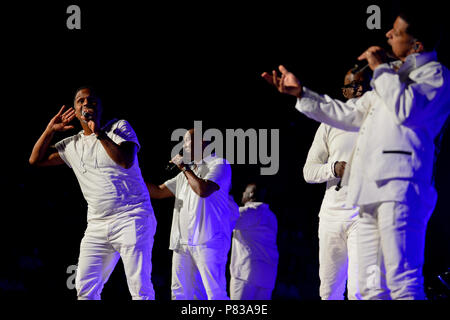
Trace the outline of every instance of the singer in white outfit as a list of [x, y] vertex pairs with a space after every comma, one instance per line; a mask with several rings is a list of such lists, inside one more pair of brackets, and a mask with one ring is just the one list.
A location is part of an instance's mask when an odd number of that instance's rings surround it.
[[262, 202], [264, 198], [265, 189], [253, 183], [247, 186], [243, 194], [242, 201], [243, 206], [239, 208], [240, 216], [237, 221], [233, 232], [230, 271], [231, 276], [230, 283], [230, 296], [231, 300], [270, 300], [275, 285], [279, 255], [276, 242], [277, 238], [277, 220], [275, 215], [270, 209], [268, 204]]
[[326, 189], [319, 214], [319, 257], [320, 297], [324, 300], [343, 300], [347, 279], [348, 300], [354, 300], [359, 298], [357, 273], [358, 269], [356, 248], [357, 238], [358, 208], [345, 208], [347, 186], [337, 187], [340, 178], [335, 169], [337, 164], [348, 162], [354, 147], [358, 133], [341, 130], [322, 123], [317, 130], [303, 169], [304, 179], [309, 183], [321, 183], [326, 182]]
[[[156, 223], [148, 191], [142, 177], [136, 155], [140, 147], [135, 132], [126, 120], [112, 121], [101, 128], [100, 123], [102, 108], [101, 101], [91, 88], [83, 87], [76, 92], [74, 108], [64, 112], [64, 106], [50, 122], [42, 135], [34, 146], [30, 159], [31, 165], [48, 166], [66, 164], [74, 171], [88, 205], [87, 221], [88, 225], [81, 243], [75, 284], [79, 300], [99, 300], [102, 290], [120, 257], [123, 263], [129, 290], [133, 299], [140, 300], [154, 300], [154, 291], [151, 279], [151, 256]], [[79, 119], [83, 130], [77, 134], [62, 140], [55, 145], [56, 151], [52, 151], [49, 146], [55, 132], [68, 130], [74, 128], [70, 123], [75, 117]]]
[[275, 70], [271, 75], [264, 73], [263, 77], [280, 91], [298, 97], [296, 108], [309, 117], [341, 129], [359, 131], [354, 153], [345, 170], [343, 184], [348, 184], [347, 205], [358, 205], [361, 209], [361, 216], [358, 226], [358, 242], [359, 288], [363, 299], [425, 299], [422, 270], [424, 259], [425, 233], [427, 223], [436, 203], [437, 194], [433, 184], [433, 168], [436, 155], [434, 141], [440, 134], [450, 112], [450, 90], [448, 69], [437, 61], [434, 49], [436, 29], [430, 29], [433, 25], [433, 19], [428, 19], [424, 12], [404, 12], [397, 17], [392, 28], [386, 35], [394, 53], [399, 59], [400, 68], [387, 64], [384, 50], [376, 46], [368, 48], [358, 59], [367, 61], [374, 73], [371, 83], [373, 90], [367, 92], [357, 100], [351, 100], [346, 103], [333, 99], [326, 95], [320, 95], [302, 86], [294, 75], [281, 66], [282, 78], [277, 77]]
[[193, 140], [202, 138], [198, 137], [191, 128], [184, 137], [183, 156], [177, 155], [171, 160], [181, 171], [173, 178], [158, 186], [147, 182], [151, 197], [156, 199], [175, 197], [169, 249], [173, 250], [172, 267], [172, 300], [228, 300], [225, 269], [231, 241], [231, 234], [236, 220], [239, 215], [239, 208], [229, 194], [231, 183], [231, 166], [227, 161], [214, 155], [202, 155], [206, 145], [204, 141], [199, 141], [200, 151], [197, 158]]
[[[352, 300], [360, 299], [358, 287], [357, 240], [358, 208], [346, 208], [345, 203], [347, 186], [341, 186], [340, 182], [346, 165], [350, 158], [358, 136], [358, 132], [344, 131], [322, 123], [317, 130], [303, 169], [304, 178], [307, 183], [326, 183], [326, 189], [319, 214], [319, 267], [320, 287], [319, 292], [322, 300], [343, 300], [347, 280], [347, 299]], [[343, 94], [346, 99], [359, 98], [366, 90], [371, 76], [365, 72], [352, 69], [346, 75], [344, 81]]]

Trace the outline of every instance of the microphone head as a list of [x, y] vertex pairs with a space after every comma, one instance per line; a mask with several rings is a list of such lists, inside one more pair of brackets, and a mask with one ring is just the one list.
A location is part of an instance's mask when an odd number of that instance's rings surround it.
[[93, 114], [89, 113], [84, 110], [83, 109], [81, 113], [83, 117], [87, 120], [91, 120], [93, 118]]

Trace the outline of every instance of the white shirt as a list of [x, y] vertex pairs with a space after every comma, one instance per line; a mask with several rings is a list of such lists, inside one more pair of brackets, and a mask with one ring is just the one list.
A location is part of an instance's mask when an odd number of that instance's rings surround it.
[[[137, 158], [130, 169], [125, 169], [114, 162], [109, 156], [101, 143], [94, 134], [86, 135], [82, 131], [76, 135], [64, 139], [55, 145], [60, 156], [69, 167], [73, 169], [81, 188], [82, 193], [88, 204], [88, 222], [94, 220], [101, 220], [133, 215], [153, 215], [153, 211], [148, 190], [142, 177]], [[126, 120], [120, 120], [107, 124], [104, 128], [109, 138], [118, 144], [127, 141], [133, 142], [140, 148], [135, 132]]]
[[277, 247], [277, 221], [276, 217], [267, 204], [259, 202], [247, 202], [244, 206], [239, 208], [240, 216], [236, 223], [235, 229], [233, 233], [232, 248], [230, 271], [232, 277], [248, 281], [256, 285], [267, 288], [274, 288], [276, 277], [279, 254]]
[[371, 83], [373, 90], [366, 92], [360, 99], [343, 102], [332, 99], [326, 95], [320, 95], [304, 87], [303, 97], [297, 101], [296, 108], [309, 117], [344, 130], [360, 131], [358, 137], [352, 158], [346, 167], [342, 185], [349, 184], [347, 205], [359, 205], [387, 201], [406, 201], [409, 193], [418, 194], [432, 205], [436, 200], [437, 194], [431, 182], [434, 159], [434, 140], [441, 130], [450, 112], [450, 90], [448, 69], [436, 61], [436, 52], [425, 52], [425, 53], [409, 55], [398, 71], [388, 64], [381, 64], [375, 69]]
[[345, 203], [348, 186], [342, 186], [340, 190], [334, 190], [340, 179], [335, 176], [334, 166], [337, 161], [344, 161], [348, 163], [351, 157], [353, 149], [355, 145], [358, 133], [346, 131], [332, 127], [323, 123], [321, 123], [317, 130], [312, 144], [308, 153], [306, 161], [303, 170], [305, 180], [309, 183], [321, 183], [326, 182], [326, 189], [319, 214], [319, 217], [335, 220], [345, 221], [349, 221], [356, 217], [359, 212], [356, 208], [345, 209]]
[[164, 183], [169, 190], [175, 195], [175, 199], [169, 249], [176, 250], [180, 244], [197, 245], [205, 245], [214, 240], [223, 240], [223, 243], [229, 245], [231, 238], [231, 233], [235, 222], [238, 216], [238, 206], [229, 194], [231, 186], [231, 167], [227, 160], [211, 155], [191, 168], [194, 173], [201, 179], [212, 181], [219, 186], [219, 190], [213, 192], [210, 196], [203, 198], [196, 194], [190, 186], [183, 172]]

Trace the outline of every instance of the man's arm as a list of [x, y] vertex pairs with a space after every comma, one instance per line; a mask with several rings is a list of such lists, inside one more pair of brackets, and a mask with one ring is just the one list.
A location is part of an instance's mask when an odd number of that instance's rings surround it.
[[203, 198], [209, 197], [211, 194], [220, 189], [220, 187], [214, 182], [197, 177], [193, 171], [186, 167], [185, 166], [184, 174], [187, 179], [190, 186], [196, 194]]
[[449, 98], [448, 70], [440, 64], [436, 62], [436, 52], [422, 52], [423, 57], [427, 58], [431, 61], [408, 74], [407, 79], [401, 79], [401, 76], [386, 63], [386, 55], [383, 49], [376, 46], [372, 46], [359, 56], [357, 60], [366, 60], [373, 71], [373, 76], [372, 85], [374, 89], [384, 102], [384, 106], [389, 110], [397, 124], [413, 127], [418, 127], [429, 124], [439, 118], [445, 118], [448, 114], [450, 96]]
[[[98, 119], [93, 119], [88, 121], [88, 125], [91, 130], [97, 137], [100, 141], [105, 150], [109, 156], [115, 163], [124, 168], [127, 169], [131, 168], [135, 160], [138, 148], [135, 142], [129, 141], [122, 141], [121, 143], [117, 143], [110, 138], [104, 131], [100, 130], [99, 121]], [[128, 129], [132, 130], [131, 128]]]
[[165, 184], [162, 184], [158, 186], [154, 184], [147, 182], [146, 183], [146, 184], [150, 194], [150, 197], [156, 199], [160, 199], [167, 198], [175, 196]]
[[399, 74], [383, 63], [382, 65], [375, 69], [372, 82], [374, 89], [384, 102], [383, 106], [386, 107], [393, 116], [395, 121], [399, 124], [412, 127], [418, 127], [429, 124], [429, 122], [448, 114], [450, 96], [448, 92], [448, 85], [445, 81], [444, 72], [446, 71], [442, 65], [429, 66], [425, 66], [423, 71], [412, 77], [412, 79], [408, 78], [408, 82], [402, 82]]
[[370, 91], [365, 93], [361, 98], [353, 99], [343, 102], [337, 99], [333, 99], [327, 95], [320, 95], [305, 87], [303, 87], [303, 94], [301, 99], [298, 99], [295, 108], [306, 116], [319, 122], [325, 123], [336, 128], [347, 131], [358, 132], [363, 122], [366, 114], [371, 105], [371, 101], [373, 92]]
[[335, 162], [329, 164], [328, 136], [326, 128], [324, 124], [322, 123], [317, 130], [312, 144], [309, 150], [305, 164], [303, 168], [303, 172], [304, 178], [307, 183], [322, 183], [330, 180], [336, 178], [334, 171], [334, 166]]
[[177, 165], [179, 169], [183, 171], [183, 173], [188, 181], [188, 183], [195, 193], [201, 197], [204, 198], [209, 196], [216, 191], [220, 189], [219, 185], [212, 181], [207, 179], [202, 179], [197, 176], [190, 168], [183, 163], [183, 156], [177, 155], [170, 161]]
[[63, 113], [65, 106], [63, 106], [58, 113], [50, 121], [45, 130], [38, 140], [34, 146], [31, 154], [29, 160], [29, 164], [37, 166], [52, 166], [64, 164], [64, 162], [60, 156], [58, 152], [49, 152], [49, 146], [55, 132], [60, 131], [66, 131], [73, 128], [73, 125], [68, 125], [70, 121], [72, 121], [75, 116], [75, 112], [73, 109], [69, 109]]
[[119, 144], [116, 143], [103, 132], [95, 132], [105, 150], [109, 156], [115, 163], [124, 168], [127, 169], [131, 168], [134, 162], [137, 152], [137, 145], [133, 142], [129, 141], [125, 141]]
[[358, 131], [361, 125], [367, 110], [370, 105], [361, 103], [366, 95], [357, 100], [351, 99], [345, 103], [338, 100], [335, 100], [326, 95], [320, 95], [302, 86], [296, 76], [282, 66], [278, 66], [282, 76], [279, 78], [274, 70], [271, 76], [266, 72], [261, 75], [267, 82], [276, 87], [279, 92], [291, 95], [297, 97], [297, 102], [296, 109], [311, 118], [317, 121], [326, 123], [334, 127], [349, 131]]

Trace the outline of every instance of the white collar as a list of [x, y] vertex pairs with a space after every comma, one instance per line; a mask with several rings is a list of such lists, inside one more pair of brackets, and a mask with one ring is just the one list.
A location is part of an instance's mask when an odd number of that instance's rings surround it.
[[412, 70], [418, 68], [431, 61], [435, 61], [437, 60], [437, 56], [436, 51], [432, 51], [428, 52], [414, 53], [407, 56], [404, 62], [401, 66], [398, 71], [400, 73], [408, 73]]

